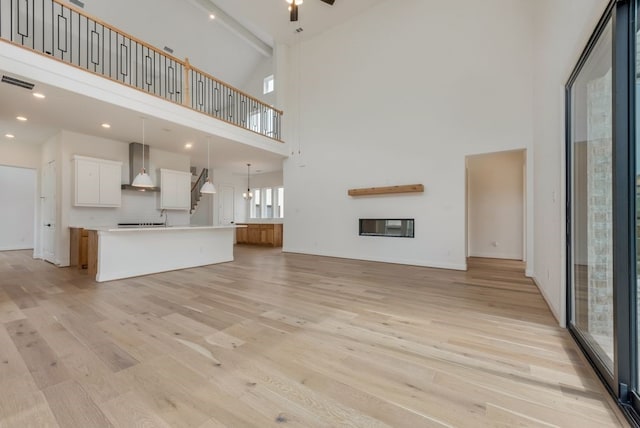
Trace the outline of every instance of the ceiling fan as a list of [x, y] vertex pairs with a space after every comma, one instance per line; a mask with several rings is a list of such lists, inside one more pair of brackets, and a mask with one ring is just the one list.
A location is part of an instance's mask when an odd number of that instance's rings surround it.
[[[298, 21], [298, 6], [302, 4], [304, 0], [286, 0], [289, 5], [290, 17], [290, 21], [293, 22]], [[319, 0], [329, 5], [334, 5], [335, 1], [336, 0]]]

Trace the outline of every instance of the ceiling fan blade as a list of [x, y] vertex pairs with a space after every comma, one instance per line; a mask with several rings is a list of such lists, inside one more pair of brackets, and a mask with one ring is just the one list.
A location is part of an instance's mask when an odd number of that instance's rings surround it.
[[298, 21], [298, 7], [296, 3], [295, 5], [295, 0], [290, 6], [290, 22], [294, 22]]
[[332, 5], [334, 5], [335, 1], [336, 0], [320, 0], [327, 4]]

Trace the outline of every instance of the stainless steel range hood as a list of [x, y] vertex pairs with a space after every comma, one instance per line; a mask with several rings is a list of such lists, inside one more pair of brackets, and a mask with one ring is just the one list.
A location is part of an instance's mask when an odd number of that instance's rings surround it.
[[[144, 192], [160, 192], [160, 187], [136, 187], [131, 185], [131, 184], [136, 176], [142, 168], [143, 164], [143, 144], [132, 142], [129, 146], [129, 184], [122, 184], [121, 188], [124, 190], [130, 190]], [[149, 146], [144, 144], [144, 165], [149, 173]]]

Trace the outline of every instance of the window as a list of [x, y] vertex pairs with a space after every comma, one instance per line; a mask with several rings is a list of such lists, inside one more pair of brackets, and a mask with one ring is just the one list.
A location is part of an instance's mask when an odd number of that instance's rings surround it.
[[274, 75], [270, 75], [265, 78], [264, 77], [263, 88], [263, 94], [267, 94], [273, 92], [275, 88]]
[[254, 197], [250, 202], [250, 211], [249, 216], [253, 219], [261, 219], [284, 218], [284, 187], [270, 188], [256, 188], [252, 189]]

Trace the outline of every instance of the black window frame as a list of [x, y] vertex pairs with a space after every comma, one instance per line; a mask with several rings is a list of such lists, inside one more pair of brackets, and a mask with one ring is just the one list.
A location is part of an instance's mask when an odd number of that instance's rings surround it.
[[[636, 104], [636, 53], [637, 11], [639, 0], [612, 0], [608, 5], [580, 57], [565, 87], [565, 142], [566, 228], [566, 299], [567, 327], [609, 392], [615, 399], [630, 423], [640, 427], [640, 400], [638, 376], [637, 279], [636, 264]], [[614, 349], [613, 374], [609, 375], [604, 363], [588, 345], [580, 333], [572, 324], [573, 303], [572, 286], [573, 263], [572, 256], [572, 126], [572, 88], [595, 46], [610, 20], [612, 21], [612, 75], [613, 105], [612, 120], [613, 134], [612, 153], [613, 175], [612, 197], [613, 207], [613, 271]]]

